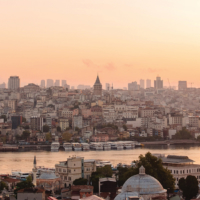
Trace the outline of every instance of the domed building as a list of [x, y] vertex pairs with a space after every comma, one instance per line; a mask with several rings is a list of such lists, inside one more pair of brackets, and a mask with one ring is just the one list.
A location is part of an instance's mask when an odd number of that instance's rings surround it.
[[102, 96], [102, 85], [100, 81], [98, 74], [97, 76], [96, 81], [94, 85], [94, 88], [93, 95], [98, 96]]
[[163, 189], [163, 188], [159, 181], [153, 177], [149, 175], [145, 174], [145, 169], [142, 165], [141, 168], [139, 170], [139, 174], [131, 177], [125, 182], [121, 190], [121, 193], [116, 196], [114, 200], [121, 200], [130, 199], [133, 197], [138, 197], [138, 199], [145, 200], [147, 200], [158, 197], [162, 197], [162, 199], [165, 199], [167, 195], [167, 190]]

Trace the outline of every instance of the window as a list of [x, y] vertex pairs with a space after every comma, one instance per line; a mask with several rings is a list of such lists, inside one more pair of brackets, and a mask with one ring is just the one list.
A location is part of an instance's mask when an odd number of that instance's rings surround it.
[[66, 172], [66, 169], [63, 169], [63, 172]]
[[61, 168], [59, 168], [59, 172], [61, 172]]
[[71, 177], [68, 177], [68, 180], [71, 181]]

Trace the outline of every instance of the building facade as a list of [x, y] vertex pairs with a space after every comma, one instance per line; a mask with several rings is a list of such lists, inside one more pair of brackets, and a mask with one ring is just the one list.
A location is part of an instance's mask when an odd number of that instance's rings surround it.
[[20, 88], [20, 80], [18, 76], [11, 76], [8, 81], [8, 89], [15, 90]]

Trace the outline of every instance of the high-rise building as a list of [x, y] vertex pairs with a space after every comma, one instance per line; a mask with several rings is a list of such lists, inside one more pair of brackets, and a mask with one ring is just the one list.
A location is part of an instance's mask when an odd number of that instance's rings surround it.
[[178, 84], [178, 90], [183, 90], [187, 89], [187, 81], [179, 81]]
[[145, 87], [145, 81], [142, 79], [140, 79], [140, 88], [144, 89]]
[[98, 96], [102, 96], [102, 84], [100, 82], [99, 76], [97, 75], [96, 81], [94, 85], [94, 89], [93, 94]]
[[41, 80], [41, 87], [44, 88], [45, 88], [45, 80]]
[[66, 80], [62, 80], [62, 87], [65, 87], [67, 84]]
[[156, 80], [154, 80], [154, 88], [157, 89], [162, 89], [163, 87], [163, 80], [161, 80], [161, 77], [156, 77]]
[[34, 116], [30, 118], [30, 123], [32, 131], [33, 130], [43, 131], [43, 117], [39, 117], [35, 116], [34, 118]]
[[110, 84], [108, 83], [105, 84], [105, 89], [108, 90], [110, 90]]
[[148, 79], [146, 81], [146, 88], [151, 88], [151, 81], [152, 80]]
[[47, 79], [47, 88], [54, 86], [54, 81], [51, 79]]
[[22, 123], [22, 116], [11, 116], [12, 125], [12, 129], [17, 129]]
[[8, 89], [10, 89], [15, 90], [20, 88], [20, 80], [18, 76], [11, 76], [8, 81]]
[[139, 88], [139, 86], [136, 81], [135, 82], [129, 83], [128, 84], [128, 90], [138, 90]]
[[60, 80], [56, 80], [55, 82], [55, 86], [60, 86]]

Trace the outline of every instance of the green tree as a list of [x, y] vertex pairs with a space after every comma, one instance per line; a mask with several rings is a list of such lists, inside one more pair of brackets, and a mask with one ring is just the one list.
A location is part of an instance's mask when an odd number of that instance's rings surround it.
[[72, 134], [68, 133], [69, 132], [64, 132], [62, 135], [63, 142], [64, 141], [69, 142], [71, 140]]
[[52, 137], [51, 133], [46, 133], [46, 140], [49, 141], [53, 138]]
[[0, 118], [5, 120], [4, 121], [5, 123], [7, 121], [7, 119], [6, 115], [1, 115], [1, 117]]
[[142, 166], [144, 166], [146, 173], [147, 174], [152, 176], [155, 178], [162, 184], [163, 188], [170, 188], [171, 191], [173, 191], [175, 187], [175, 180], [172, 175], [170, 171], [162, 165], [162, 160], [154, 156], [149, 152], [144, 155], [146, 156], [141, 155], [139, 156], [139, 160], [134, 162], [136, 163], [136, 167], [125, 170], [125, 172], [123, 173], [119, 173], [119, 183], [122, 184], [130, 177], [139, 173], [139, 168]]
[[16, 189], [14, 191], [15, 195], [17, 195], [17, 192], [22, 189], [29, 188], [31, 188], [35, 186], [33, 185], [31, 176], [28, 176], [26, 180], [27, 181], [23, 181], [21, 182], [16, 184]]
[[179, 184], [178, 182], [179, 187], [183, 192], [183, 197], [187, 200], [191, 200], [189, 199], [195, 198], [198, 193], [199, 188], [198, 185], [198, 181], [196, 177], [194, 176], [189, 175], [186, 179], [184, 178], [179, 179]]
[[99, 182], [99, 178], [108, 177], [112, 177], [113, 172], [112, 171], [111, 166], [107, 165], [103, 167], [97, 169], [95, 173], [94, 171], [91, 176], [91, 181], [94, 188], [94, 192], [98, 192], [99, 188], [98, 187]]
[[123, 128], [126, 132], [127, 131], [127, 127], [124, 123]]
[[2, 181], [0, 183], [0, 193], [4, 188], [8, 189], [8, 187], [6, 183]]
[[48, 125], [44, 125], [43, 128], [43, 132], [47, 132], [45, 133], [49, 132], [49, 126]]
[[176, 133], [173, 137], [173, 139], [192, 139], [193, 138], [189, 131], [184, 127], [183, 129], [182, 127], [182, 130]]
[[22, 137], [20, 138], [27, 140], [30, 136], [30, 132], [26, 130], [24, 132], [23, 130]]
[[27, 125], [23, 128], [25, 129], [29, 129], [30, 128], [29, 125]]
[[87, 185], [87, 181], [89, 180], [83, 178], [79, 178], [79, 179], [74, 180], [73, 185]]
[[59, 126], [57, 126], [57, 131], [60, 132], [61, 132], [61, 127]]

